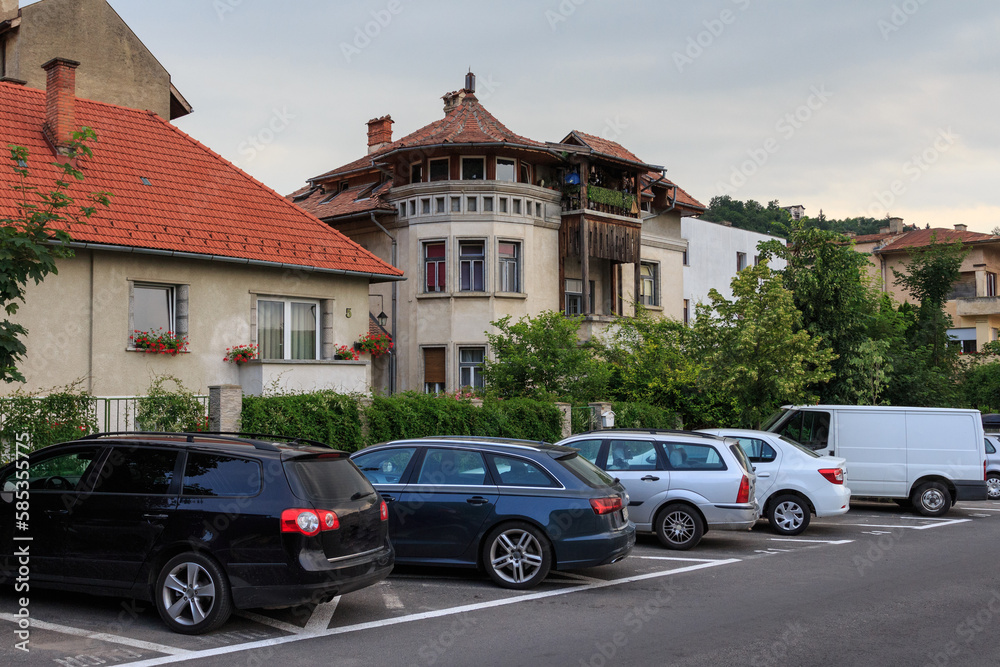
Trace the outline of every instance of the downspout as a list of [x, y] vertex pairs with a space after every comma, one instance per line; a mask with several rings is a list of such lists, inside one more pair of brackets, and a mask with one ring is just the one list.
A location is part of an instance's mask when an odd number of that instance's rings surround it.
[[[396, 371], [397, 365], [396, 361], [397, 347], [397, 299], [398, 281], [393, 281], [392, 287], [391, 306], [392, 320], [391, 333], [393, 344], [389, 356], [389, 394], [394, 395], [396, 388]], [[391, 258], [390, 262], [393, 267], [397, 269], [397, 239], [376, 219], [375, 212], [371, 210], [370, 215], [371, 221], [384, 233], [391, 239]]]

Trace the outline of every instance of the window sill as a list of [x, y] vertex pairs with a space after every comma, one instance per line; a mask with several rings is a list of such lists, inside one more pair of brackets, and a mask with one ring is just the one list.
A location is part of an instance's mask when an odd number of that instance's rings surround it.
[[493, 295], [497, 298], [510, 299], [518, 299], [523, 300], [527, 298], [527, 294], [520, 292], [497, 292]]
[[643, 309], [650, 311], [660, 312], [664, 311], [664, 307], [661, 305], [643, 305]]
[[144, 349], [132, 347], [126, 347], [124, 351], [131, 353], [138, 353], [153, 356], [174, 356], [190, 354], [190, 350], [186, 350], [173, 353], [167, 352], [161, 353], [148, 351]]
[[239, 364], [239, 366], [268, 365], [335, 365], [342, 364], [363, 365], [369, 362], [361, 359], [357, 360], [321, 359], [316, 360], [306, 359], [284, 360], [276, 359], [255, 359]]
[[453, 294], [450, 292], [423, 292], [416, 295], [417, 299], [429, 299], [450, 298]]

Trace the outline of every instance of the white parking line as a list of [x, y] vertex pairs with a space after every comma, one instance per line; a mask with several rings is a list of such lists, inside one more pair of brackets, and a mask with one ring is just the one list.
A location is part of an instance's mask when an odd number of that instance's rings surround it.
[[[698, 558], [668, 557], [670, 556], [631, 556], [635, 558], [657, 560], [685, 561], [688, 562], [703, 562], [708, 563], [717, 561], [716, 559]], [[728, 559], [731, 560], [739, 560], [737, 559]]]
[[924, 530], [973, 521], [970, 519], [952, 519], [950, 520], [945, 520], [941, 523], [930, 524], [921, 526], [905, 525], [862, 524], [841, 524], [844, 525], [859, 526], [869, 528], [895, 528], [919, 530]]
[[311, 638], [341, 634], [415, 621], [441, 617], [552, 597], [674, 575], [707, 568], [741, 562], [737, 557], [719, 560], [697, 559], [663, 558], [671, 560], [692, 560], [709, 561], [684, 567], [611, 580], [591, 583], [564, 589], [519, 595], [514, 597], [391, 618], [328, 629], [309, 636], [303, 634], [269, 639], [237, 645], [187, 652], [183, 655], [162, 657], [127, 663], [122, 663], [117, 667], [150, 667], [182, 661], [222, 655], [289, 643]]
[[315, 636], [322, 633], [327, 630], [330, 622], [342, 596], [338, 595], [328, 602], [317, 605], [302, 631], [302, 635]]
[[[164, 645], [101, 632], [95, 632], [40, 620], [33, 617], [31, 621], [31, 627], [85, 638], [93, 640], [124, 645], [172, 655], [184, 655], [192, 652], [188, 650]], [[16, 615], [8, 613], [0, 613], [0, 620], [6, 620], [16, 623], [20, 620]]]
[[269, 626], [293, 634], [298, 634], [304, 631], [302, 627], [253, 612], [245, 611], [237, 611], [236, 615], [260, 624]]
[[797, 542], [808, 543], [817, 543], [834, 545], [845, 544], [853, 542], [855, 540], [826, 540], [810, 539], [788, 538], [769, 538], [773, 541]]
[[387, 609], [401, 609], [405, 607], [397, 594], [391, 591], [385, 590], [381, 592]]
[[[1000, 512], [1000, 507], [976, 507], [975, 509], [978, 511], [995, 511]], [[970, 509], [972, 508], [967, 508]]]

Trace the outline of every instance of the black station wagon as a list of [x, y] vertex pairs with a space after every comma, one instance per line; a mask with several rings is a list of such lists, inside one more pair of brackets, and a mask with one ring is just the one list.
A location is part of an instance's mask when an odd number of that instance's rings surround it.
[[[195, 635], [222, 626], [234, 608], [282, 607], [321, 602], [377, 582], [390, 574], [395, 555], [387, 536], [387, 506], [345, 453], [314, 443], [210, 434], [99, 434], [32, 452], [26, 471], [18, 461], [0, 470], [0, 583], [14, 584], [18, 566], [14, 545], [30, 544], [30, 585], [153, 601], [164, 622], [174, 631]], [[14, 525], [17, 501], [27, 498], [28, 521]]]
[[352, 454], [352, 458], [389, 504], [390, 533], [399, 563], [483, 568], [495, 583], [505, 588], [524, 589], [538, 585], [551, 569], [562, 570], [590, 567], [619, 561], [627, 555], [635, 543], [635, 528], [628, 518], [628, 498], [623, 486], [571, 449], [539, 442], [469, 437], [442, 437], [400, 441], [373, 446]]

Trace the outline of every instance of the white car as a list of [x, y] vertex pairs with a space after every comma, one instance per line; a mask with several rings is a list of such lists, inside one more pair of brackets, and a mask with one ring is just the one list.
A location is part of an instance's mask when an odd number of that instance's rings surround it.
[[761, 510], [761, 516], [766, 517], [774, 531], [784, 535], [798, 535], [808, 527], [812, 513], [820, 517], [842, 514], [848, 512], [851, 490], [843, 483], [847, 475], [846, 460], [838, 457], [821, 456], [789, 438], [772, 432], [738, 429], [704, 429], [705, 433], [737, 439], [753, 465], [756, 473], [756, 498]]
[[1000, 500], [1000, 453], [997, 452], [1000, 447], [1000, 434], [992, 433], [987, 433], [985, 445], [986, 447], [986, 469], [987, 497], [991, 500]]

